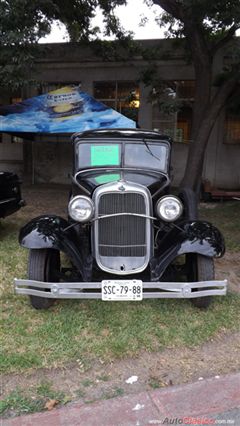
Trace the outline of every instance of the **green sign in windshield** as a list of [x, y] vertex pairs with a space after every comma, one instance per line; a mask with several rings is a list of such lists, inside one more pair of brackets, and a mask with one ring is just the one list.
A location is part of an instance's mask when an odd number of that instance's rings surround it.
[[119, 173], [115, 174], [111, 174], [113, 173], [109, 174], [101, 175], [95, 178], [95, 181], [99, 184], [109, 183], [112, 182], [120, 180], [120, 175]]
[[120, 160], [119, 145], [94, 145], [96, 146], [91, 146], [91, 166], [118, 165], [120, 165]]

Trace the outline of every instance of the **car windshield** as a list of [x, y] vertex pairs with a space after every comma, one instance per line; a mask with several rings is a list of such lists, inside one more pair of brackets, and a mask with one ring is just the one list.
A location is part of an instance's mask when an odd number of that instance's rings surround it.
[[91, 142], [85, 143], [79, 143], [77, 150], [77, 168], [80, 169], [100, 167], [122, 167], [152, 169], [163, 172], [167, 172], [168, 152], [169, 152], [168, 147], [164, 142], [137, 142], [133, 143], [127, 142], [123, 143], [101, 142]]
[[128, 167], [146, 168], [151, 169], [155, 169], [161, 171], [166, 171], [167, 167], [167, 146], [159, 143], [150, 143], [144, 142], [146, 143], [137, 143], [133, 144], [127, 143], [125, 145], [125, 166]]

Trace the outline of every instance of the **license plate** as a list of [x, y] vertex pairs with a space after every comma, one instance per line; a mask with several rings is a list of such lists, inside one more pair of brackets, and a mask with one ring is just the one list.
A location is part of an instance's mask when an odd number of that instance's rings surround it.
[[102, 301], [138, 301], [142, 300], [142, 280], [102, 280]]

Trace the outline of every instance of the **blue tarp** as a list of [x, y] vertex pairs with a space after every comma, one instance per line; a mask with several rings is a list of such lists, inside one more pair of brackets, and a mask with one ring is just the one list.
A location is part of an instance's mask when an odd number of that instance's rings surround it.
[[0, 107], [0, 132], [23, 133], [21, 132], [36, 133], [71, 133], [94, 129], [109, 128], [135, 128], [136, 124], [133, 120], [129, 119], [121, 114], [98, 101], [75, 86], [68, 86], [48, 93], [25, 100], [21, 103]]

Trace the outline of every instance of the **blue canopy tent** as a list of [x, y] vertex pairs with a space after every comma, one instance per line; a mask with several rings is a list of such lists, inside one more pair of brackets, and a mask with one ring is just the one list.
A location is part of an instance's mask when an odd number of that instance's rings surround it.
[[80, 91], [79, 87], [75, 86], [66, 86], [51, 92], [38, 96], [27, 99], [19, 103], [7, 106], [0, 106], [0, 132], [9, 133], [23, 138], [32, 140], [32, 184], [35, 181], [34, 172], [35, 167], [34, 142], [45, 135], [52, 140], [55, 134], [57, 141], [60, 136], [67, 136], [77, 132], [81, 132], [89, 130], [108, 128], [136, 128], [135, 122], [95, 99], [87, 93]]
[[136, 124], [133, 120], [129, 119], [111, 108], [96, 100], [92, 97], [75, 86], [67, 86], [42, 95], [27, 99], [19, 103], [7, 106], [0, 106], [0, 132], [17, 133], [46, 134], [59, 134], [79, 132], [87, 130], [106, 128], [135, 128]]

